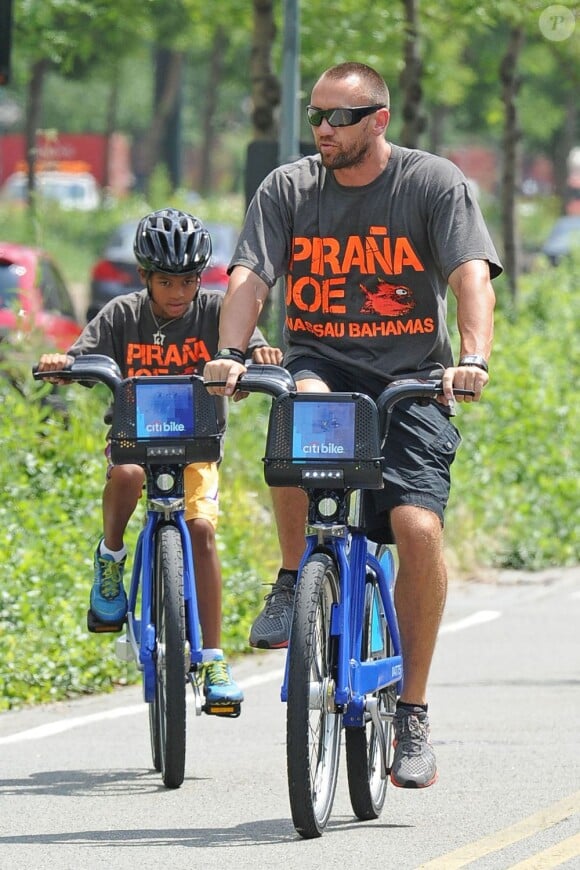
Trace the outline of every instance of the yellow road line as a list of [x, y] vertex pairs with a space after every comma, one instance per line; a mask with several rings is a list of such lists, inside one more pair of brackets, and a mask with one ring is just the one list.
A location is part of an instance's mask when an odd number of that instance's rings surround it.
[[573, 858], [580, 857], [580, 834], [577, 834], [515, 865], [509, 870], [550, 870], [563, 864]]
[[[540, 832], [569, 817], [580, 813], [580, 790], [554, 804], [506, 828], [421, 865], [417, 870], [455, 870], [481, 858], [522, 840], [531, 835]], [[557, 866], [557, 864], [547, 864], [546, 867]], [[577, 838], [571, 838], [573, 842]]]

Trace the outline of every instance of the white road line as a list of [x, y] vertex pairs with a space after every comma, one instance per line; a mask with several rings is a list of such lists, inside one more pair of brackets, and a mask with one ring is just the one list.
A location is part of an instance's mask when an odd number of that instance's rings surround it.
[[[145, 702], [82, 716], [57, 720], [53, 722], [0, 738], [0, 746], [33, 740], [42, 739], [80, 727], [84, 727], [94, 723], [122, 718], [128, 716], [142, 714], [146, 709]], [[240, 688], [244, 690], [276, 680], [283, 681], [283, 668], [269, 671], [250, 677], [246, 680], [239, 681]], [[193, 695], [188, 695], [188, 700], [193, 700]]]
[[439, 633], [441, 634], [459, 631], [489, 622], [501, 617], [501, 612], [493, 610], [483, 610], [474, 613], [469, 616], [455, 622], [444, 624], [441, 628]]
[[[144, 709], [144, 704], [140, 703], [84, 716], [62, 719], [20, 732], [0, 738], [0, 746], [33, 740], [42, 739], [80, 727], [107, 720], [112, 720], [142, 713]], [[440, 630], [441, 634], [464, 630], [493, 620], [501, 616], [500, 611], [479, 611], [463, 619], [443, 625]], [[239, 683], [241, 689], [247, 689], [277, 680], [281, 681], [284, 672], [282, 668], [255, 675]]]

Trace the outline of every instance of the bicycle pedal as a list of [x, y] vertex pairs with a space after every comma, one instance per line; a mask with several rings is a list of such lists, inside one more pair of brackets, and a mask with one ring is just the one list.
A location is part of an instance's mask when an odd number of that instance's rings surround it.
[[125, 624], [126, 620], [124, 619], [115, 623], [105, 623], [97, 619], [97, 618], [90, 608], [87, 612], [87, 628], [90, 633], [118, 633], [122, 631]]
[[221, 703], [216, 703], [212, 704], [207, 702], [202, 707], [203, 712], [209, 715], [215, 715], [224, 717], [237, 718], [241, 712], [241, 702]]

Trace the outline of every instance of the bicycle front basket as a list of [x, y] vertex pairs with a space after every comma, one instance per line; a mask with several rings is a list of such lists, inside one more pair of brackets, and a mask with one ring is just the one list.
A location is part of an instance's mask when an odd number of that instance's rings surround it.
[[220, 437], [214, 400], [204, 387], [202, 378], [195, 375], [178, 376], [134, 377], [121, 382], [115, 393], [111, 438], [111, 456], [113, 463], [151, 465], [168, 464], [185, 465], [195, 462], [216, 462], [220, 456]]
[[368, 396], [358, 393], [294, 393], [281, 396], [273, 402], [270, 415], [265, 459], [265, 479], [270, 486], [298, 486], [306, 489], [351, 488], [380, 489], [383, 485], [380, 452], [379, 421], [376, 405]]

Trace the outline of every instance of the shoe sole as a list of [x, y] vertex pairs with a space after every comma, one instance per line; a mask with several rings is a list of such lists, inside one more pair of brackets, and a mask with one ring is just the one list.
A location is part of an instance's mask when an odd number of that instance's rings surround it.
[[126, 622], [126, 613], [122, 618], [115, 621], [110, 621], [106, 622], [101, 619], [90, 609], [87, 612], [87, 628], [90, 633], [117, 633], [123, 630], [123, 627]]
[[402, 782], [397, 781], [391, 772], [391, 777], [390, 777], [392, 785], [399, 788], [414, 789], [421, 789], [429, 787], [433, 785], [437, 782], [438, 778], [438, 773], [436, 772], [433, 778], [429, 782], [421, 784], [415, 781], [409, 780]]
[[275, 644], [270, 643], [266, 641], [262, 640], [253, 643], [250, 639], [249, 644], [252, 648], [265, 649], [283, 649], [288, 647], [288, 640]]

